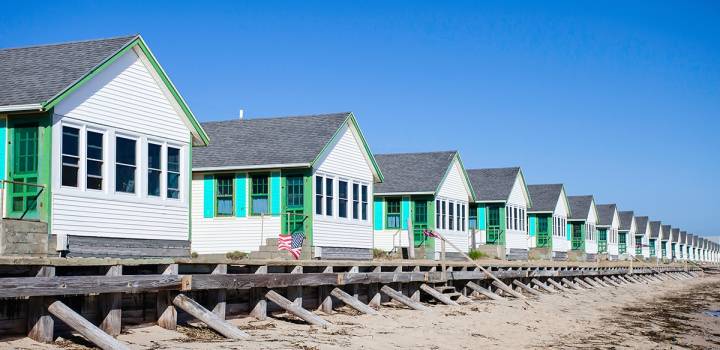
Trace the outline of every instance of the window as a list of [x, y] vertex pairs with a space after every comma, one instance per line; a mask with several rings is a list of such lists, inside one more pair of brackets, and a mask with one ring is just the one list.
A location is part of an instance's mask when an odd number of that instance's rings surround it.
[[513, 210], [514, 218], [513, 222], [515, 231], [520, 229], [519, 224], [519, 219], [518, 221], [519, 216], [518, 212], [518, 208], [514, 207]]
[[454, 214], [454, 207], [453, 203], [448, 203], [448, 229], [450, 230], [454, 230], [455, 217]]
[[469, 214], [468, 225], [470, 230], [477, 230], [478, 228], [477, 208], [474, 204], [470, 204], [469, 210]]
[[519, 209], [519, 218], [520, 222], [519, 229], [525, 232], [527, 232], [527, 229], [525, 223], [525, 210], [523, 209]]
[[323, 177], [316, 176], [315, 181], [315, 212], [318, 216], [323, 214], [323, 201], [324, 203], [323, 188], [324, 181]]
[[462, 218], [460, 210], [461, 212], [461, 206], [458, 202], [456, 205], [456, 213], [457, 221], [456, 228], [459, 232], [461, 230], [461, 226]]
[[511, 217], [512, 211], [510, 207], [506, 207], [505, 209], [506, 213], [506, 228], [509, 229], [507, 230], [512, 229], [511, 223], [512, 223]]
[[466, 206], [464, 203], [461, 207], [461, 225], [462, 231], [465, 231], [466, 229], [466, 219], [465, 221], [466, 215]]
[[400, 199], [387, 199], [386, 202], [387, 211], [386, 212], [386, 228], [391, 229], [398, 229], [401, 227], [400, 220]]
[[548, 228], [548, 222], [545, 216], [538, 216], [537, 219], [538, 224], [537, 225], [537, 232], [539, 233], [543, 232], [541, 233], [547, 232]]
[[251, 215], [260, 215], [269, 214], [269, 199], [268, 192], [269, 194], [268, 176], [263, 174], [264, 175], [251, 175]]
[[441, 216], [442, 229], [446, 229], [447, 227], [447, 220], [446, 201], [441, 201]]
[[86, 175], [86, 186], [88, 189], [99, 190], [103, 190], [103, 143], [104, 135], [101, 133], [89, 131], [87, 133], [87, 147], [86, 164], [87, 168]]
[[326, 178], [325, 186], [326, 206], [326, 215], [328, 216], [332, 216], [333, 214], [333, 194], [334, 196], [333, 187], [333, 179], [329, 178]]
[[359, 184], [353, 183], [352, 186], [352, 215], [353, 219], [358, 219], [359, 217], [359, 208]]
[[78, 187], [79, 154], [79, 129], [67, 126], [63, 126], [62, 131], [62, 186]]
[[180, 194], [180, 149], [172, 147], [167, 147], [167, 198], [178, 199]]
[[221, 175], [216, 177], [216, 216], [226, 217], [227, 216], [232, 216], [234, 212], [234, 191], [233, 186], [234, 176], [230, 175]]
[[338, 185], [339, 190], [338, 197], [339, 200], [338, 205], [338, 216], [342, 218], [347, 218], [348, 214], [347, 212], [348, 200], [348, 183], [345, 181], [339, 181], [339, 187]]
[[160, 180], [162, 171], [161, 168], [161, 153], [162, 147], [161, 145], [149, 143], [148, 146], [148, 196], [160, 196]]
[[118, 137], [116, 139], [116, 189], [117, 192], [131, 193], [135, 193], [136, 159], [136, 140]]
[[362, 220], [367, 220], [368, 216], [368, 186], [366, 185], [362, 185], [361, 188], [361, 197], [362, 205], [361, 216]]
[[436, 216], [435, 221], [436, 226], [439, 230], [441, 227], [441, 204], [440, 200], [436, 200], [435, 207], [436, 210], [435, 211]]

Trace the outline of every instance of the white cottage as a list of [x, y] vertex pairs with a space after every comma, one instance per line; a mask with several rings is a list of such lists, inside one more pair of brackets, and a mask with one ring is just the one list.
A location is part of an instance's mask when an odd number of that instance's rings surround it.
[[633, 211], [620, 211], [618, 214], [620, 220], [620, 224], [618, 230], [618, 247], [619, 257], [622, 261], [641, 254], [636, 251], [636, 246], [642, 246], [637, 244], [635, 236], [637, 229], [637, 225]]
[[[540, 185], [528, 185], [528, 190], [532, 205], [528, 210], [529, 223], [530, 245], [531, 252], [538, 251], [538, 256], [555, 260], [567, 260], [567, 253], [570, 249], [570, 236], [567, 227], [567, 220], [571, 213], [565, 190], [563, 184], [544, 184]], [[549, 254], [544, 254], [544, 250], [549, 249]]]
[[650, 258], [650, 238], [651, 232], [649, 218], [648, 216], [636, 216], [635, 219], [637, 226], [637, 230], [635, 234], [636, 240], [636, 255], [646, 259]]
[[620, 220], [616, 204], [601, 204], [597, 205], [598, 219], [597, 225], [598, 235], [598, 246], [603, 245], [603, 247], [598, 249], [600, 253], [607, 253], [608, 260], [618, 260], [619, 256], [619, 251], [618, 236]]
[[678, 228], [672, 228], [671, 231], [671, 239], [670, 248], [671, 252], [670, 257], [673, 261], [678, 260], [680, 256], [680, 229]]
[[33, 219], [47, 224], [51, 238], [57, 239], [57, 248], [69, 256], [189, 256], [190, 220], [190, 169], [192, 146], [207, 146], [208, 138], [183, 99], [141, 37], [133, 36], [0, 50], [0, 144], [4, 145], [0, 155], [4, 158], [0, 165], [3, 178], [12, 181], [4, 195], [3, 217]]
[[502, 251], [507, 258], [513, 260], [527, 260], [530, 243], [530, 237], [528, 231], [527, 210], [532, 204], [525, 181], [523, 173], [519, 167], [512, 167], [508, 168], [496, 168], [467, 170], [473, 188], [476, 194], [476, 201], [475, 206], [478, 225], [478, 233], [476, 241], [485, 245], [495, 246]]
[[672, 244], [672, 229], [671, 225], [662, 225], [660, 233], [660, 249], [658, 254], [661, 259], [665, 259], [670, 260], [672, 257], [671, 242]]
[[661, 221], [650, 221], [649, 224], [650, 228], [649, 245], [649, 255], [651, 259], [655, 259], [660, 258], [661, 252], [660, 248], [661, 246], [661, 236], [660, 236], [662, 224]]
[[382, 180], [382, 175], [352, 112], [320, 115], [232, 120], [202, 123], [213, 141], [210, 146], [199, 150], [193, 155], [192, 250], [200, 254], [224, 254], [236, 251], [250, 253], [253, 258], [287, 257], [285, 253], [277, 251], [277, 239], [280, 234], [304, 234], [307, 249], [303, 249], [303, 258], [344, 259], [370, 259], [373, 246], [373, 209], [371, 204], [374, 185]]
[[[431, 259], [439, 258], [441, 250], [441, 241], [422, 234], [426, 230], [439, 232], [463, 252], [467, 252], [470, 244], [470, 224], [472, 213], [469, 207], [475, 197], [458, 152], [454, 151], [440, 152], [390, 154], [378, 154], [376, 158], [384, 175], [384, 183], [376, 185], [374, 201], [375, 248], [387, 251], [397, 251], [408, 247], [409, 233], [412, 232], [413, 241], [417, 253]], [[462, 258], [457, 250], [447, 244], [446, 257]]]
[[598, 218], [598, 214], [594, 200], [593, 195], [584, 195], [580, 196], [568, 196], [571, 212], [571, 216], [568, 221], [571, 226], [571, 251], [574, 251], [575, 259], [591, 261], [595, 260], [598, 253], [597, 231], [596, 227]]

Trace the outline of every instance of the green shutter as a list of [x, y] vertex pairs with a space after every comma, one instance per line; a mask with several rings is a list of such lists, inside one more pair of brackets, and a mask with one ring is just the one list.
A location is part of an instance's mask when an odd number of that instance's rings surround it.
[[383, 208], [383, 199], [380, 197], [375, 197], [374, 200], [374, 230], [382, 230], [383, 228], [383, 215], [384, 217]]
[[235, 203], [236, 217], [247, 217], [247, 174], [243, 173], [238, 173], [235, 177]]
[[[0, 122], [0, 175], [3, 179], [7, 178], [5, 170], [6, 159], [7, 135], [7, 130], [6, 126], [7, 122], [4, 118]], [[0, 188], [2, 188], [4, 184], [0, 183]]]
[[410, 201], [409, 197], [403, 197], [401, 201], [401, 228], [404, 229], [408, 229], [407, 221], [410, 216]]
[[270, 181], [271, 211], [272, 216], [279, 216], [281, 212], [281, 181], [281, 176], [280, 172], [272, 172], [270, 176]]
[[534, 216], [530, 216], [529, 219], [529, 235], [531, 236], [535, 236], [536, 231], [536, 227], [538, 218], [537, 218]]
[[214, 175], [205, 175], [203, 180], [204, 190], [203, 204], [204, 210], [204, 218], [214, 218]]
[[478, 224], [478, 229], [481, 230], [485, 230], [487, 226], [486, 221], [486, 209], [485, 204], [478, 204], [477, 210]]
[[567, 240], [571, 241], [572, 237], [571, 238], [572, 230], [572, 225], [568, 223], [567, 226], [566, 234], [567, 236]]

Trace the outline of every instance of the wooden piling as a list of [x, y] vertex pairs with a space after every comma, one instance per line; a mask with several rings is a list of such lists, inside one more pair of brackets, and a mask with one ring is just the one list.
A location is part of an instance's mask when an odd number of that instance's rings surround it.
[[429, 286], [425, 284], [421, 284], [420, 289], [430, 295], [437, 300], [447, 305], [459, 306], [459, 304], [458, 303], [454, 301], [449, 297]]
[[129, 347], [114, 338], [97, 327], [61, 302], [59, 301], [53, 301], [48, 307], [48, 311], [66, 324], [71, 328], [82, 335], [91, 342], [100, 348], [106, 350], [129, 350]]
[[[265, 299], [265, 294], [262, 288], [250, 288], [251, 306], [252, 308], [250, 314], [251, 316], [260, 321], [263, 321], [267, 319], [267, 302]], [[260, 275], [267, 274], [267, 266], [259, 266], [253, 274]]]
[[327, 321], [289, 300], [272, 290], [269, 290], [265, 295], [265, 297], [280, 307], [284, 309], [288, 312], [296, 316], [313, 325], [325, 328], [329, 327], [331, 324]]
[[[212, 312], [216, 314], [220, 318], [224, 320], [226, 317], [226, 291], [227, 290], [223, 289], [212, 290], [209, 294], [210, 302], [214, 303], [214, 308], [213, 306]], [[216, 275], [223, 275], [227, 274], [227, 264], [216, 264], [211, 274]]]
[[507, 293], [516, 298], [521, 299], [526, 299], [527, 297], [517, 292], [507, 285], [507, 284], [493, 280], [492, 285]]
[[551, 278], [548, 278], [547, 281], [549, 283], [559, 290], [562, 291], [566, 292], [570, 292], [570, 289], [567, 288], [563, 286], [562, 285]]
[[[99, 299], [100, 315], [100, 328], [111, 336], [116, 336], [120, 335], [122, 326], [121, 322], [122, 316], [122, 294], [120, 293], [101, 294]], [[109, 267], [106, 276], [122, 276], [122, 265], [114, 265]]]
[[[28, 300], [27, 319], [28, 323], [28, 337], [38, 342], [49, 343], [54, 340], [54, 320], [48, 312], [47, 307], [50, 300], [45, 297], [30, 297]], [[51, 277], [55, 276], [55, 266], [41, 266], [35, 277]]]
[[479, 293], [484, 296], [494, 300], [506, 300], [505, 298], [473, 282], [469, 282], [465, 285], [469, 288]]
[[517, 286], [529, 293], [535, 296], [538, 296], [543, 295], [540, 292], [523, 283], [518, 280], [513, 280], [513, 282], [512, 283]]
[[[175, 330], [177, 326], [177, 312], [172, 302], [172, 292], [168, 291], [161, 291], [157, 293], [156, 311], [158, 316], [157, 324], [161, 327], [170, 330]], [[161, 274], [166, 275], [177, 275], [179, 270], [178, 268], [178, 264], [168, 264], [170, 265], [161, 266], [162, 269]]]
[[175, 296], [172, 300], [173, 304], [201, 321], [211, 328], [227, 338], [232, 339], [239, 339], [248, 337], [248, 335], [235, 326], [225, 320], [212, 311], [206, 309], [194, 300], [181, 293]]
[[336, 287], [330, 293], [330, 294], [354, 309], [365, 314], [376, 315], [378, 314], [377, 311], [367, 305], [366, 305], [356, 298], [340, 289]]
[[399, 292], [393, 289], [386, 285], [381, 288], [381, 292], [382, 292], [392, 299], [411, 308], [416, 310], [423, 311], [429, 310], [429, 308], [425, 306], [418, 302], [413, 301], [413, 300]]
[[588, 283], [582, 280], [581, 278], [575, 277], [573, 280], [574, 282], [578, 284], [584, 288], [589, 289], [595, 289], [595, 287], [594, 287]]
[[539, 287], [543, 290], [551, 294], [556, 293], [556, 291], [552, 289], [544, 283], [534, 278], [531, 281], [531, 282]]

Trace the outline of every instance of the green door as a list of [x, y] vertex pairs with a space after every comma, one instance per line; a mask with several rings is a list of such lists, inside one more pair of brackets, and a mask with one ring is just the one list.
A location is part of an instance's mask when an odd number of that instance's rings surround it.
[[572, 224], [572, 243], [571, 241], [572, 246], [571, 249], [574, 250], [584, 250], [583, 224]]
[[623, 254], [627, 253], [627, 233], [619, 233], [618, 236], [618, 244], [619, 254]]
[[286, 178], [286, 189], [285, 202], [286, 213], [282, 215], [287, 215], [285, 233], [288, 234], [298, 233], [300, 232], [304, 233], [304, 223], [306, 219], [304, 211], [304, 185], [302, 176], [290, 176]]
[[548, 223], [551, 217], [543, 216], [537, 216], [537, 247], [539, 248], [546, 247], [550, 247], [552, 243], [550, 236]]
[[501, 211], [501, 206], [495, 205], [489, 205], [487, 208], [487, 225], [486, 244], [504, 244], [504, 238], [502, 226]]
[[428, 247], [434, 247], [434, 240], [425, 236], [423, 233], [428, 227], [428, 202], [425, 200], [413, 200], [413, 220], [412, 222], [414, 234], [414, 240], [416, 248], [422, 246]]
[[607, 251], [607, 230], [605, 229], [600, 229], [596, 232], [598, 232], [598, 253], [606, 253]]
[[23, 184], [38, 184], [38, 124], [34, 123], [27, 123], [25, 124], [16, 124], [12, 129], [10, 142], [12, 147], [9, 176], [9, 180], [17, 183], [10, 183], [8, 199], [9, 201], [8, 209], [10, 217], [17, 218], [38, 219], [37, 204], [37, 198], [40, 188], [36, 186], [28, 185]]

